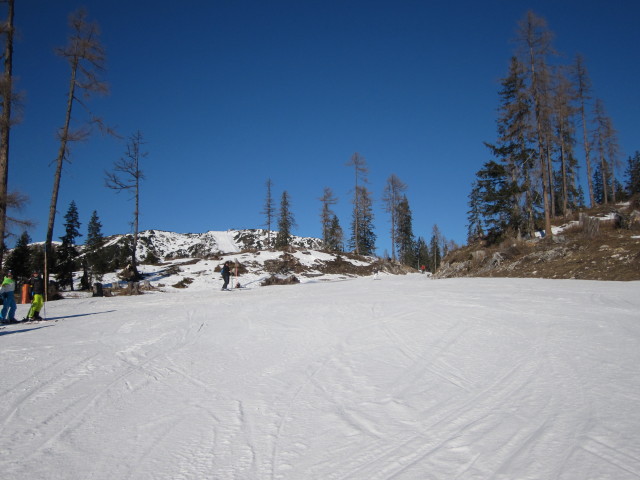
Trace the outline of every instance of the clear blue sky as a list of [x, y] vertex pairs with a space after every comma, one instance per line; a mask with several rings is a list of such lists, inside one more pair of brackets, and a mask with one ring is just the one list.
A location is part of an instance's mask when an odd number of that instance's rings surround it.
[[[9, 179], [10, 189], [25, 192], [31, 200], [21, 215], [38, 223], [29, 233], [35, 242], [45, 238], [57, 143], [55, 132], [63, 123], [69, 75], [67, 63], [54, 55], [53, 48], [67, 44], [67, 15], [82, 5], [101, 28], [108, 61], [104, 79], [110, 84], [110, 96], [90, 99], [87, 106], [126, 137], [140, 129], [149, 154], [142, 166], [147, 178], [142, 184], [140, 228], [187, 232], [262, 227], [266, 179], [272, 178], [277, 204], [283, 190], [287, 190], [298, 226], [293, 234], [320, 237], [320, 200], [324, 187], [331, 187], [340, 201], [334, 208], [346, 233], [350, 229], [353, 171], [344, 165], [355, 151], [366, 157], [375, 205], [378, 254], [390, 251], [388, 216], [380, 200], [386, 179], [393, 173], [407, 184], [415, 236], [430, 238], [434, 223], [447, 238], [462, 244], [466, 242], [467, 198], [475, 173], [490, 156], [483, 142], [494, 140], [499, 81], [506, 74], [518, 20], [530, 9], [547, 20], [556, 37], [553, 43], [568, 64], [582, 52], [593, 83], [594, 95], [601, 98], [618, 131], [623, 161], [640, 147], [640, 2], [627, 0], [599, 1], [540, 1], [500, 0], [473, 1], [224, 0], [85, 0], [16, 0], [15, 24], [19, 31], [13, 56], [17, 87], [24, 94], [22, 120], [12, 129]], [[104, 174], [125, 152], [125, 141], [103, 138], [97, 132], [89, 141], [72, 146], [72, 161], [63, 172], [54, 239], [64, 235], [64, 216], [72, 199], [77, 203], [84, 235], [92, 211], [97, 209], [105, 235], [131, 232], [133, 204], [126, 193], [118, 194], [104, 187]]]

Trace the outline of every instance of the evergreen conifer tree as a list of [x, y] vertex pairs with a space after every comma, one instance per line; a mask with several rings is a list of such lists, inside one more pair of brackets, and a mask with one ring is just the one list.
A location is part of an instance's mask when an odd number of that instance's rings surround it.
[[488, 239], [492, 242], [498, 241], [510, 230], [518, 223], [518, 219], [513, 218], [512, 200], [514, 192], [518, 190], [517, 185], [513, 184], [505, 166], [494, 161], [485, 162], [484, 168], [477, 172], [476, 189], [475, 193], [477, 205], [486, 225]]
[[5, 269], [12, 271], [15, 279], [27, 279], [31, 276], [32, 258], [32, 253], [29, 246], [31, 239], [27, 232], [25, 230], [17, 240], [14, 248], [7, 256], [5, 263]]
[[467, 213], [468, 224], [467, 227], [467, 242], [470, 244], [474, 243], [480, 240], [484, 235], [481, 206], [481, 194], [479, 185], [477, 179], [473, 183], [472, 190], [468, 197], [469, 199], [468, 205], [470, 209]]
[[373, 218], [373, 214], [371, 194], [367, 188], [363, 186], [357, 186], [355, 196], [358, 206], [354, 208], [351, 229], [352, 233], [349, 245], [357, 254], [364, 255], [375, 255], [375, 242], [377, 237], [374, 231]]
[[352, 237], [350, 243], [356, 254], [360, 254], [367, 255], [360, 250], [360, 246], [369, 243], [369, 240], [361, 238], [362, 235], [366, 235], [366, 233], [359, 231], [368, 214], [362, 210], [366, 208], [366, 204], [371, 202], [371, 198], [364, 198], [369, 196], [367, 189], [364, 186], [368, 181], [367, 177], [368, 171], [365, 158], [356, 151], [345, 165], [354, 167], [355, 181], [353, 204], [352, 225]]
[[73, 272], [78, 269], [77, 259], [78, 255], [75, 245], [76, 238], [83, 235], [79, 231], [80, 225], [78, 211], [75, 202], [71, 201], [69, 208], [65, 216], [65, 235], [60, 238], [62, 243], [58, 249], [57, 278], [61, 288], [70, 287], [73, 291]]
[[325, 246], [329, 251], [334, 252], [343, 252], [343, 247], [344, 237], [343, 230], [339, 223], [338, 217], [334, 214], [331, 221], [328, 231], [327, 241]]
[[[45, 264], [45, 245], [29, 245], [30, 253], [30, 262], [28, 272], [29, 278], [33, 272], [43, 272]], [[57, 260], [56, 252], [54, 249], [53, 253], [53, 257], [50, 263], [55, 265]]]
[[334, 242], [332, 238], [331, 239], [333, 220], [337, 218], [331, 208], [331, 206], [337, 203], [337, 199], [333, 194], [331, 188], [325, 187], [323, 195], [320, 199], [322, 203], [322, 207], [320, 216], [321, 218], [323, 245], [325, 249], [332, 250], [331, 246], [334, 246]]
[[593, 177], [592, 181], [593, 193], [595, 202], [599, 205], [604, 203], [604, 199], [605, 191], [603, 184], [600, 164], [596, 164], [593, 170]]
[[292, 229], [295, 227], [295, 222], [294, 217], [290, 209], [290, 202], [288, 192], [285, 190], [282, 195], [281, 199], [278, 226], [279, 230], [275, 240], [276, 248], [285, 248], [291, 244]]
[[420, 236], [416, 243], [416, 265], [420, 268], [423, 266], [429, 270], [431, 264], [430, 257], [429, 247], [424, 237]]
[[415, 260], [415, 241], [412, 226], [412, 215], [406, 195], [405, 194], [398, 204], [397, 209], [397, 233], [396, 237], [398, 253], [398, 259], [401, 264], [416, 267]]
[[260, 213], [265, 215], [265, 224], [263, 225], [267, 227], [267, 249], [272, 247], [271, 233], [275, 214], [275, 209], [274, 200], [272, 194], [273, 181], [269, 177], [265, 184], [267, 188], [265, 201], [264, 208]]
[[94, 210], [87, 227], [87, 235], [85, 245], [85, 255], [88, 274], [88, 282], [90, 287], [94, 280], [98, 281], [102, 281], [104, 275], [107, 271], [108, 260], [105, 257], [105, 253], [102, 249], [104, 238], [101, 230], [102, 226], [98, 216], [97, 211]]
[[629, 196], [640, 193], [640, 151], [636, 151], [633, 157], [630, 156], [627, 161], [627, 167], [626, 174], [627, 178], [626, 189]]
[[[486, 181], [487, 175], [495, 179], [502, 177], [499, 195], [504, 197], [498, 204], [494, 204], [489, 215], [494, 228], [493, 235], [503, 236], [508, 233], [518, 237], [524, 233], [533, 234], [533, 197], [529, 191], [531, 183], [531, 171], [535, 154], [532, 137], [532, 130], [529, 121], [531, 114], [531, 102], [528, 96], [525, 83], [525, 68], [516, 57], [512, 57], [508, 76], [501, 81], [502, 88], [499, 93], [501, 101], [497, 126], [498, 139], [495, 145], [485, 143], [499, 162], [499, 169], [494, 168], [496, 162], [487, 162], [477, 177], [484, 176]], [[482, 192], [486, 184], [483, 180], [474, 184], [475, 217], [470, 225], [469, 235], [477, 236], [483, 229], [478, 217], [482, 211], [478, 209], [479, 203], [494, 202], [494, 198], [478, 200], [488, 192]], [[502, 219], [498, 226], [494, 221], [497, 215]], [[498, 206], [502, 211], [497, 211]]]
[[391, 241], [392, 259], [396, 260], [396, 251], [400, 250], [398, 235], [399, 221], [399, 205], [402, 200], [402, 193], [407, 190], [407, 185], [403, 182], [393, 173], [387, 180], [382, 199], [385, 205], [385, 209], [390, 215], [391, 230], [390, 228]]
[[430, 242], [430, 261], [431, 259], [430, 272], [435, 273], [439, 267], [443, 256], [441, 248], [442, 238], [438, 226], [434, 225]]

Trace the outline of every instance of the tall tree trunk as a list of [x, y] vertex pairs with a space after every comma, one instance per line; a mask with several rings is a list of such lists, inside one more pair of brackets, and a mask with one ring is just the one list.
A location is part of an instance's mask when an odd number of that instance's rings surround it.
[[359, 246], [360, 243], [359, 238], [359, 233], [360, 213], [361, 203], [359, 198], [358, 179], [358, 171], [356, 165], [355, 172], [355, 180], [354, 215], [355, 220], [354, 225], [355, 249], [355, 253], [359, 254], [360, 251]]
[[583, 144], [585, 155], [585, 167], [586, 165], [588, 191], [590, 207], [592, 208], [596, 205], [593, 183], [593, 175], [591, 161], [590, 157], [591, 149], [589, 138], [585, 105], [585, 100], [588, 99], [590, 84], [586, 69], [583, 64], [582, 56], [576, 57], [575, 72], [578, 88], [578, 96], [580, 103], [580, 112], [583, 130]]
[[596, 205], [593, 183], [593, 175], [591, 162], [590, 157], [591, 148], [590, 143], [588, 137], [588, 131], [586, 121], [586, 115], [585, 111], [584, 100], [581, 99], [581, 116], [583, 127], [583, 143], [585, 154], [585, 160], [587, 175], [588, 192], [589, 196], [590, 207], [592, 208]]
[[608, 200], [609, 194], [608, 189], [608, 178], [609, 180], [608, 166], [604, 155], [601, 151], [600, 160], [601, 176], [602, 180], [603, 200], [603, 204], [606, 205], [608, 204]]
[[545, 151], [546, 139], [545, 131], [546, 119], [545, 88], [547, 82], [545, 74], [545, 56], [552, 51], [550, 44], [551, 35], [546, 26], [546, 21], [529, 11], [524, 19], [520, 24], [520, 40], [524, 47], [523, 54], [526, 55], [530, 74], [530, 86], [531, 98], [534, 108], [536, 139], [538, 146], [539, 168], [542, 184], [542, 191], [546, 236], [553, 236], [551, 228], [550, 184], [548, 159]]
[[566, 218], [568, 211], [568, 189], [567, 166], [567, 161], [565, 149], [564, 132], [562, 125], [560, 127], [560, 147], [561, 163], [562, 185], [562, 213], [564, 218]]
[[[136, 277], [138, 277], [137, 262], [137, 254], [136, 256], [138, 240], [139, 232], [139, 177], [136, 177], [135, 184], [135, 201], [134, 224], [133, 246], [132, 259], [132, 267]], [[135, 162], [136, 164], [136, 171], [139, 171], [139, 159], [137, 153]]]
[[3, 88], [2, 113], [0, 120], [0, 233], [0, 265], [3, 265], [4, 245], [4, 241], [6, 228], [8, 183], [9, 153], [9, 147], [11, 120], [11, 111], [13, 91], [12, 90], [12, 66], [14, 22], [14, 0], [7, 0], [8, 8], [6, 24], [6, 39], [4, 55], [4, 76], [2, 88]]
[[548, 185], [550, 208], [550, 214], [551, 218], [555, 218], [556, 216], [555, 183], [553, 173], [553, 163], [551, 153], [550, 141], [548, 138], [545, 150], [546, 154], [547, 173]]
[[[56, 166], [49, 212], [48, 225], [45, 246], [45, 257], [47, 261], [51, 261], [52, 255], [52, 247], [53, 233], [58, 199], [62, 170], [67, 151], [67, 144], [69, 137], [69, 133], [76, 83], [76, 78], [78, 65], [78, 61], [76, 58], [72, 64], [67, 106], [64, 125], [60, 133], [60, 146], [56, 162]], [[45, 277], [45, 285], [48, 285], [48, 274]]]
[[550, 188], [548, 172], [547, 157], [545, 149], [545, 145], [542, 128], [542, 109], [536, 71], [535, 70], [535, 60], [532, 48], [531, 51], [531, 66], [532, 84], [533, 98], [535, 107], [536, 127], [536, 133], [538, 146], [539, 166], [543, 190], [542, 192], [545, 223], [545, 232], [547, 236], [552, 236], [550, 211], [549, 192]]

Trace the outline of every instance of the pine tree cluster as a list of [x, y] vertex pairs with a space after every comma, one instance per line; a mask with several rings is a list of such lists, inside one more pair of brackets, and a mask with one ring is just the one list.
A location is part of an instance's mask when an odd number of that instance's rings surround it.
[[507, 76], [501, 80], [499, 115], [497, 121], [497, 141], [486, 144], [493, 156], [476, 174], [469, 196], [468, 227], [467, 236], [470, 243], [483, 239], [490, 243], [497, 242], [506, 237], [532, 237], [537, 229], [551, 235], [551, 218], [567, 217], [570, 213], [585, 207], [585, 193], [579, 182], [580, 163], [574, 147], [578, 142], [578, 125], [582, 124], [583, 163], [587, 172], [587, 197], [591, 207], [623, 200], [634, 191], [634, 160], [629, 159], [628, 182], [626, 190], [616, 178], [616, 167], [619, 162], [619, 147], [612, 121], [606, 114], [602, 100], [596, 99], [588, 116], [588, 108], [591, 97], [591, 84], [582, 57], [578, 55], [572, 65], [552, 65], [550, 61], [554, 49], [551, 45], [552, 33], [548, 30], [546, 21], [530, 11], [520, 23], [516, 41], [520, 50], [511, 59]]

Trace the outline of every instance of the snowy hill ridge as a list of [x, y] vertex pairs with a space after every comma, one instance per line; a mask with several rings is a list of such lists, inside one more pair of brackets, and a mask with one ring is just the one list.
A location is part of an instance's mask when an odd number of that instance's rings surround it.
[[[205, 258], [249, 250], [262, 250], [268, 245], [269, 231], [262, 229], [250, 229], [219, 231], [210, 231], [202, 233], [180, 233], [151, 229], [139, 233], [136, 254], [139, 259], [145, 258], [149, 252], [153, 253], [156, 257], [164, 259], [191, 258]], [[292, 236], [292, 247], [320, 250], [322, 242], [319, 238]], [[105, 247], [131, 242], [132, 234], [108, 236]], [[277, 232], [270, 231], [271, 243], [275, 240]]]
[[[220, 269], [224, 261], [231, 261], [233, 265], [233, 285], [258, 286], [266, 281], [307, 282], [338, 280], [371, 275], [378, 271], [403, 275], [407, 271], [401, 267], [379, 259], [346, 253], [331, 253], [322, 251], [322, 241], [318, 238], [291, 236], [291, 249], [267, 249], [269, 232], [262, 229], [233, 230], [183, 234], [153, 229], [139, 232], [136, 256], [139, 262], [138, 270], [151, 285], [163, 289], [182, 288], [211, 290], [220, 287]], [[109, 250], [109, 255], [120, 256], [130, 250], [132, 234], [108, 236], [102, 248]], [[103, 281], [106, 287], [127, 279], [127, 269], [123, 270], [124, 265], [120, 264], [118, 268], [105, 275]], [[77, 272], [75, 276], [78, 289], [83, 272]], [[270, 231], [272, 244], [278, 232]]]

